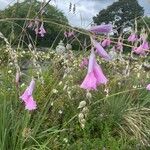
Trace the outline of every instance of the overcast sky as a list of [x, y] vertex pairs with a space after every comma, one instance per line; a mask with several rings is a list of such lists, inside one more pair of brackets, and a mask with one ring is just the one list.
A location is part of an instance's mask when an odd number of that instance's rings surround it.
[[[92, 21], [92, 17], [94, 16], [101, 10], [112, 4], [114, 2], [118, 0], [52, 0], [51, 4], [52, 4], [58, 8], [59, 9], [63, 11], [66, 16], [67, 16], [69, 21], [71, 25], [75, 26], [79, 26], [84, 28], [88, 27], [88, 26]], [[145, 11], [145, 15], [150, 15], [150, 0], [138, 0], [140, 5], [143, 6]], [[4, 9], [9, 3], [17, 1], [18, 0], [0, 0], [0, 9]], [[76, 11], [74, 14], [73, 11], [69, 12], [69, 6], [70, 2], [76, 5]]]

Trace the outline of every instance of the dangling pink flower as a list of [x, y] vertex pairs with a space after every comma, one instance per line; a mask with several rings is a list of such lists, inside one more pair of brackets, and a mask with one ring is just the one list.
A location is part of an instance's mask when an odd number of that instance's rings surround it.
[[93, 48], [91, 51], [91, 54], [89, 58], [88, 71], [88, 72], [84, 80], [80, 86], [82, 88], [88, 90], [96, 90], [97, 83], [96, 85], [97, 80], [96, 79], [93, 70], [94, 72], [94, 68], [95, 56]]
[[145, 39], [143, 42], [139, 47], [133, 48], [133, 51], [137, 54], [145, 55], [147, 50], [149, 49], [149, 45], [147, 41]]
[[150, 84], [148, 84], [146, 88], [146, 89], [150, 91]]
[[128, 41], [131, 42], [136, 42], [134, 41], [138, 40], [138, 36], [134, 33], [133, 33], [128, 37]]
[[101, 43], [99, 43], [96, 41], [92, 39], [92, 42], [97, 51], [98, 54], [106, 60], [111, 60], [111, 57], [109, 55], [100, 44]]
[[83, 68], [88, 65], [88, 59], [87, 58], [83, 58], [83, 59], [79, 66], [81, 67], [79, 68]]
[[145, 39], [145, 42], [144, 40], [142, 44], [143, 48], [144, 49], [148, 50], [149, 48], [149, 44]]
[[36, 109], [36, 103], [33, 99], [32, 94], [35, 86], [35, 82], [32, 78], [32, 82], [31, 80], [30, 84], [22, 95], [21, 97], [20, 95], [20, 97], [25, 104], [25, 108], [29, 110], [33, 110]]
[[39, 29], [39, 34], [42, 36], [40, 37], [44, 37], [44, 35], [46, 32], [44, 28], [43, 21]]
[[100, 44], [104, 47], [110, 46], [111, 42], [112, 41], [108, 38], [104, 40], [102, 40], [104, 41]]
[[110, 24], [101, 24], [103, 25], [93, 26], [88, 30], [95, 33], [106, 33], [106, 34], [111, 32], [112, 30], [112, 25]]
[[97, 63], [95, 59], [95, 56], [93, 48], [91, 51], [91, 54], [89, 59], [88, 72], [85, 78], [80, 87], [87, 90], [96, 90], [97, 86], [101, 84], [106, 84], [108, 80], [103, 73], [102, 69], [101, 68]]
[[145, 55], [145, 50], [144, 50], [142, 45], [138, 46], [140, 47], [134, 47], [133, 50], [136, 54]]
[[108, 80], [105, 76], [100, 66], [100, 64], [99, 66], [95, 60], [94, 69], [94, 74], [97, 80], [97, 85], [106, 84]]
[[68, 32], [68, 37], [74, 36], [74, 31], [70, 31], [72, 32]]

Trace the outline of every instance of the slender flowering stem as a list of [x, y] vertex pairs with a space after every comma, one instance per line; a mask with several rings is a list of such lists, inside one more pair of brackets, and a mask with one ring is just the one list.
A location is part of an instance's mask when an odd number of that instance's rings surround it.
[[99, 100], [91, 104], [91, 106], [93, 106], [97, 104], [103, 100], [108, 99], [108, 98], [116, 96], [122, 94], [127, 93], [132, 91], [141, 90], [145, 89], [145, 87], [141, 87], [141, 88], [132, 89], [123, 91], [110, 95]]

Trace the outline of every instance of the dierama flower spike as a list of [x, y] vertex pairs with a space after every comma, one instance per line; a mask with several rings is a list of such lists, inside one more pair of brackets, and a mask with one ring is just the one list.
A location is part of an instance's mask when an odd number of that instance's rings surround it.
[[111, 57], [109, 55], [100, 44], [101, 43], [99, 43], [96, 41], [92, 39], [93, 46], [95, 47], [98, 54], [106, 60], [111, 60]]
[[112, 30], [112, 25], [110, 24], [101, 24], [103, 25], [93, 26], [88, 30], [94, 33], [106, 33], [106, 34], [111, 32]]
[[34, 102], [32, 94], [35, 86], [35, 82], [32, 78], [32, 82], [31, 80], [30, 84], [22, 95], [21, 97], [20, 95], [20, 97], [25, 104], [25, 108], [29, 110], [33, 110], [36, 109], [36, 105], [37, 107], [35, 100]]

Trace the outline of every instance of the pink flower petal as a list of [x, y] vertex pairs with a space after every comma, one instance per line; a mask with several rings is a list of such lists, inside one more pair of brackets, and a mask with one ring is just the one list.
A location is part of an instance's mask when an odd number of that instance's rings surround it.
[[133, 33], [128, 37], [128, 41], [131, 42], [135, 42], [138, 38], [136, 34], [134, 33]]
[[35, 110], [37, 107], [36, 101], [34, 101], [32, 96], [31, 95], [25, 103], [25, 109], [30, 110]]
[[111, 44], [111, 40], [108, 38], [104, 40], [103, 41], [101, 44], [103, 47], [106, 47], [110, 45]]
[[95, 77], [93, 72], [90, 73], [89, 72], [86, 76], [84, 80], [80, 86], [82, 88], [88, 90], [96, 90], [97, 82], [97, 81]]
[[89, 31], [96, 33], [110, 33], [112, 30], [112, 25], [110, 24], [101, 24], [103, 25], [93, 26], [91, 27]]
[[106, 84], [108, 80], [105, 76], [100, 66], [100, 65], [97, 64], [97, 62], [95, 62], [94, 69], [94, 74], [97, 80], [97, 85], [104, 84]]
[[145, 55], [145, 50], [144, 50], [142, 45], [138, 46], [140, 47], [133, 48], [133, 51], [137, 54]]

